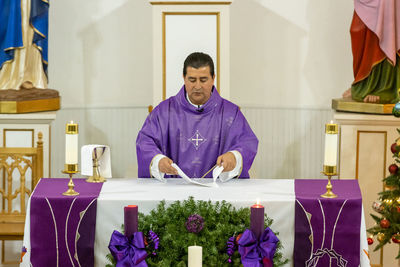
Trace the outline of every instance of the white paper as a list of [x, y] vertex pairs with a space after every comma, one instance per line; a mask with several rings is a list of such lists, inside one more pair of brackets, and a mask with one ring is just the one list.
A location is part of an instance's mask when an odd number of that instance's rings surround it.
[[214, 187], [217, 185], [213, 183], [204, 184], [196, 181], [195, 181], [190, 178], [174, 163], [170, 165], [175, 168], [178, 172], [178, 175], [184, 179], [186, 181], [190, 183], [202, 186], [210, 187]]
[[218, 167], [214, 168], [213, 173], [213, 179], [214, 183], [215, 183], [217, 179], [220, 175], [223, 172], [224, 168], [223, 166], [216, 166]]

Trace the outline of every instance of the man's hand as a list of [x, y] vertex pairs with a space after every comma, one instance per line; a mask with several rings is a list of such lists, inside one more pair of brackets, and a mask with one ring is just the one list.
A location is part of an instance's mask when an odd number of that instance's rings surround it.
[[178, 175], [178, 171], [173, 167], [170, 165], [174, 162], [170, 159], [171, 158], [165, 157], [159, 161], [159, 165], [158, 165], [160, 172], [168, 174], [177, 175]]
[[219, 166], [223, 166], [224, 168], [224, 172], [228, 172], [233, 170], [235, 168], [236, 164], [236, 159], [233, 153], [231, 152], [227, 152], [227, 153], [220, 155], [217, 159], [217, 165]]

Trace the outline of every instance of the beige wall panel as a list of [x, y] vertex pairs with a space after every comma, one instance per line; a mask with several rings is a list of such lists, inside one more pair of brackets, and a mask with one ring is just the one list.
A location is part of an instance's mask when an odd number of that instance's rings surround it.
[[[356, 162], [360, 167], [358, 173], [358, 178], [363, 198], [363, 204], [366, 216], [365, 217], [367, 230], [375, 224], [373, 218], [368, 214], [373, 213], [371, 205], [377, 198], [379, 192], [383, 190], [382, 181], [380, 181], [384, 178], [385, 160], [385, 152], [386, 132], [381, 133], [377, 132], [358, 132], [358, 162]], [[374, 252], [369, 250], [371, 263], [376, 264], [381, 263], [381, 251]], [[385, 251], [386, 255], [389, 251]]]
[[165, 76], [165, 95], [163, 94], [163, 99], [166, 99], [177, 94], [183, 85], [182, 71], [183, 63], [187, 56], [192, 53], [198, 51], [206, 53], [210, 55], [214, 61], [216, 77], [215, 84], [218, 88], [219, 73], [217, 73], [218, 60], [217, 51], [219, 45], [217, 35], [219, 31], [218, 27], [219, 13], [191, 12], [193, 13], [183, 12], [173, 12], [171, 13], [164, 13], [165, 19]]
[[[400, 127], [400, 120], [392, 116], [384, 115], [377, 115], [346, 113], [337, 112], [333, 115], [335, 119], [340, 125], [340, 164], [339, 169], [340, 179], [358, 179], [363, 198], [363, 204], [365, 212], [366, 227], [367, 229], [374, 225], [374, 222], [370, 215], [373, 211], [371, 206], [374, 201], [378, 199], [378, 193], [383, 190], [383, 186], [382, 179], [389, 175], [387, 167], [394, 162], [390, 148], [391, 144], [395, 142], [399, 135], [396, 129]], [[368, 248], [371, 258], [371, 265], [388, 267], [399, 266], [399, 261], [395, 260], [399, 249], [398, 245], [389, 244], [384, 247], [383, 252], [372, 252], [377, 243], [376, 239], [374, 244]]]
[[357, 130], [355, 127], [347, 125], [340, 125], [340, 139], [339, 158], [340, 156], [339, 163], [340, 169], [339, 174], [341, 179], [354, 179], [356, 176], [355, 170], [356, 162], [356, 155], [355, 151], [357, 146], [357, 140], [356, 138]]

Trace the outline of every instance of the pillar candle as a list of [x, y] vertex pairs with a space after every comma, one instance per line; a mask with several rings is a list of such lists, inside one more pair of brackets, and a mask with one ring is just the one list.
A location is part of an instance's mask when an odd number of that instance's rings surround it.
[[188, 249], [188, 267], [202, 267], [202, 247], [200, 246], [189, 246]]
[[338, 138], [338, 125], [333, 123], [331, 120], [331, 123], [325, 125], [325, 144], [324, 165], [326, 166], [337, 166], [337, 158]]
[[254, 204], [251, 208], [250, 225], [250, 229], [254, 234], [258, 241], [264, 230], [264, 206], [260, 205], [257, 201], [257, 204]]
[[138, 231], [138, 206], [136, 205], [129, 205], [125, 207], [124, 208], [124, 224], [125, 234], [128, 238], [132, 236], [132, 234]]
[[66, 124], [66, 132], [65, 153], [65, 164], [77, 164], [78, 162], [78, 124], [77, 124], [72, 121]]

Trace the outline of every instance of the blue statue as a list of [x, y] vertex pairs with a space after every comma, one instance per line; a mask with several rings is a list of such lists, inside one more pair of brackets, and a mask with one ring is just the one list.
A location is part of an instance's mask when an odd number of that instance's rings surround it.
[[49, 0], [0, 0], [0, 89], [20, 89], [39, 88], [43, 89], [47, 88], [48, 43], [48, 20]]

